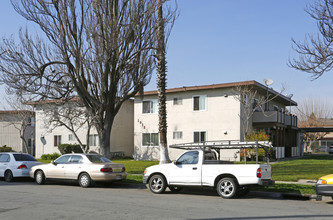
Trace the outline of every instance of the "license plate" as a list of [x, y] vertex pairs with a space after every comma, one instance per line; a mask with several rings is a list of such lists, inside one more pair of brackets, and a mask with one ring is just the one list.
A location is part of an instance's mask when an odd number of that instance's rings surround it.
[[122, 178], [122, 176], [121, 175], [117, 175], [116, 178], [117, 180], [121, 180]]

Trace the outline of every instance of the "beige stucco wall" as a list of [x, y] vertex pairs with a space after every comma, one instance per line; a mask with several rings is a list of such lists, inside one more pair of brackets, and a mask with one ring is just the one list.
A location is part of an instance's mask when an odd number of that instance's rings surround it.
[[[126, 156], [133, 156], [133, 145], [134, 147], [133, 138], [134, 128], [133, 121], [134, 107], [133, 100], [128, 100], [123, 104], [115, 118], [111, 133], [111, 139], [110, 137], [111, 145], [110, 152], [117, 152], [121, 151], [125, 153]], [[47, 119], [44, 112], [42, 108], [36, 108], [36, 157], [40, 158], [42, 154], [60, 153], [57, 147], [54, 147], [54, 135], [61, 135], [62, 143], [74, 144], [78, 143], [76, 140], [70, 141], [69, 138], [70, 131], [64, 127], [58, 127], [51, 130], [52, 126], [47, 128]], [[86, 136], [87, 128], [88, 127], [84, 126], [77, 130], [77, 134], [82, 142], [86, 145]], [[89, 148], [92, 151], [99, 152], [99, 147], [93, 147], [93, 146]], [[90, 132], [91, 136], [92, 135], [97, 133], [96, 129], [92, 128]]]
[[23, 151], [22, 150], [22, 140], [20, 137], [19, 130], [16, 129], [11, 123], [2, 121], [1, 123], [0, 121], [0, 146], [7, 145], [8, 147], [12, 147], [13, 150], [19, 152]]
[[[239, 140], [241, 125], [239, 116], [240, 110], [240, 103], [234, 98], [233, 93], [230, 89], [221, 88], [223, 89], [193, 91], [187, 92], [167, 93], [167, 112], [168, 132], [167, 136], [169, 145], [180, 143], [188, 143], [193, 142], [193, 133], [196, 131], [206, 131], [206, 141], [223, 140]], [[135, 147], [134, 152], [135, 159], [159, 159], [159, 147], [150, 147], [142, 146], [142, 133], [158, 133], [158, 113], [146, 114], [142, 114], [142, 101], [148, 100], [157, 99], [157, 95], [151, 96], [145, 96], [143, 100], [137, 97], [134, 102], [134, 143]], [[202, 95], [207, 96], [206, 101], [206, 110], [200, 111], [193, 111], [193, 96]], [[182, 151], [170, 148], [169, 151], [170, 158], [173, 160], [177, 158]], [[179, 140], [173, 140], [173, 131], [183, 131], [183, 138]], [[233, 150], [228, 152], [224, 153], [224, 157], [229, 159], [234, 157], [234, 153], [238, 150]], [[183, 105], [173, 105], [173, 98], [183, 98]]]

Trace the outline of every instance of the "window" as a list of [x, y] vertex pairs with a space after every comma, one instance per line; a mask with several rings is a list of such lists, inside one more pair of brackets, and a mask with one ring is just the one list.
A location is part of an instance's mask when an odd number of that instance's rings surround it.
[[70, 160], [69, 162], [72, 164], [77, 164], [82, 163], [83, 158], [82, 157], [82, 156], [77, 155], [73, 155]]
[[273, 106], [274, 111], [279, 111], [279, 110], [278, 106], [274, 105]]
[[142, 113], [148, 114], [149, 113], [157, 113], [157, 108], [158, 104], [157, 100], [151, 100], [147, 101], [143, 101], [142, 109]]
[[67, 164], [69, 159], [71, 155], [66, 155], [59, 157], [56, 161], [55, 159], [55, 163], [58, 164]]
[[201, 111], [206, 110], [206, 96], [194, 96], [193, 99], [193, 110], [196, 111]]
[[196, 143], [200, 143], [206, 141], [206, 132], [204, 131], [200, 131], [198, 132], [194, 132], [194, 142]]
[[107, 163], [111, 162], [110, 160], [100, 155], [87, 155], [87, 158], [93, 163]]
[[37, 161], [35, 158], [30, 155], [26, 154], [13, 154], [14, 157], [16, 161]]
[[173, 132], [173, 139], [182, 139], [183, 134], [182, 133], [181, 131], [175, 131], [177, 132]]
[[10, 155], [8, 154], [0, 154], [0, 162], [9, 162], [10, 160]]
[[96, 134], [91, 134], [93, 135], [89, 135], [89, 146], [98, 146], [98, 135]]
[[183, 98], [174, 98], [173, 101], [173, 105], [182, 105], [183, 100], [181, 99]]
[[158, 133], [143, 133], [142, 136], [142, 145], [145, 146], [159, 146], [159, 138]]
[[185, 153], [177, 160], [177, 164], [197, 164], [198, 162], [198, 157], [199, 153], [196, 151], [191, 151], [186, 153]]
[[68, 137], [68, 141], [73, 141], [74, 139], [74, 138], [73, 134], [69, 134]]
[[61, 135], [54, 135], [54, 146], [57, 147], [60, 143], [61, 145]]

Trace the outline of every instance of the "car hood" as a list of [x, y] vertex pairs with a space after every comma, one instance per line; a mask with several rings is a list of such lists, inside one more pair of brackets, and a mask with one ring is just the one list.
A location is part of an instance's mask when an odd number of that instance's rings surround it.
[[320, 179], [328, 181], [327, 182], [327, 184], [333, 184], [333, 174], [328, 174], [330, 175], [326, 175], [319, 178]]

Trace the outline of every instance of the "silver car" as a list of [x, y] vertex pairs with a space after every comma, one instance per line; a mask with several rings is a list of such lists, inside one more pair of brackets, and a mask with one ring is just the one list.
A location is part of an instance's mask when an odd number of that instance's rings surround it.
[[46, 180], [58, 179], [65, 180], [73, 180], [78, 181], [81, 187], [87, 187], [92, 186], [93, 182], [102, 181], [112, 182], [113, 181], [120, 181], [126, 179], [127, 174], [125, 171], [125, 166], [121, 164], [114, 163], [102, 156], [97, 154], [67, 154], [61, 156], [54, 161], [49, 164], [34, 166], [30, 171], [30, 177], [35, 179], [37, 184], [44, 184]]
[[5, 181], [9, 182], [13, 181], [14, 178], [19, 177], [29, 177], [29, 174], [30, 168], [41, 163], [36, 160], [35, 158], [28, 154], [23, 153], [7, 152], [2, 152], [4, 153], [0, 153], [0, 177], [4, 177]]

